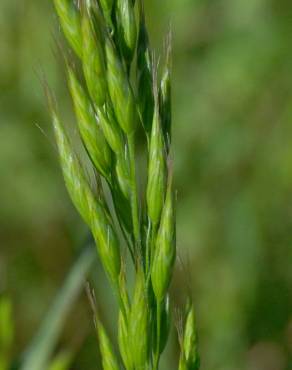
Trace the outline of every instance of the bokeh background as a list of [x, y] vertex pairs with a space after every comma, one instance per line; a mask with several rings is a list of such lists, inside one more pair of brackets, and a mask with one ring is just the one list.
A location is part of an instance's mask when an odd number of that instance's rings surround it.
[[[180, 259], [173, 288], [173, 295], [180, 297], [184, 291], [191, 289], [197, 309], [203, 370], [292, 370], [292, 4], [290, 0], [172, 0], [164, 1], [146, 0], [147, 17], [154, 45], [158, 49], [171, 22], [174, 44], [174, 128], [173, 132], [176, 182], [178, 190], [178, 243]], [[60, 36], [51, 1], [25, 0], [0, 0], [0, 293], [8, 295], [13, 302], [15, 323], [14, 358], [18, 357], [33, 336], [75, 257], [75, 250], [86, 231], [68, 199], [59, 168], [40, 78], [43, 72], [56, 93], [65, 120], [73, 120], [60, 57], [56, 57], [54, 39]], [[84, 294], [72, 310], [58, 347], [72, 349], [75, 353], [72, 370], [97, 370], [97, 346], [87, 301]], [[175, 352], [172, 348], [171, 362], [165, 368], [176, 369]], [[100, 286], [99, 297], [102, 302], [107, 301], [107, 291]], [[108, 326], [113, 321], [107, 317]]]

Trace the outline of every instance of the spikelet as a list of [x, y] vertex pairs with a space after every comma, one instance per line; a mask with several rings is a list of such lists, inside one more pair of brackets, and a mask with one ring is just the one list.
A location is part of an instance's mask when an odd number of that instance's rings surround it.
[[54, 0], [55, 9], [59, 17], [60, 23], [64, 34], [67, 40], [72, 48], [79, 57], [82, 58], [82, 43], [81, 22], [80, 13], [76, 6], [72, 0]]
[[118, 28], [120, 47], [122, 51], [124, 57], [129, 66], [133, 58], [136, 47], [137, 37], [137, 27], [135, 17], [134, 6], [132, 0], [117, 0], [117, 11], [116, 9], [118, 24]]
[[153, 80], [152, 75], [152, 71], [151, 54], [149, 44], [148, 35], [145, 22], [145, 17], [143, 3], [142, 1], [139, 2], [140, 18], [140, 26], [138, 42], [137, 51], [137, 77], [138, 85], [139, 107], [142, 118], [143, 126], [148, 136], [150, 136], [152, 124], [154, 107], [154, 100], [152, 92]]
[[166, 189], [166, 160], [164, 140], [161, 125], [157, 92], [156, 77], [154, 79], [154, 86], [155, 104], [149, 150], [148, 171], [148, 178], [146, 199], [147, 201], [148, 216], [154, 225], [158, 225], [164, 201]]
[[173, 202], [172, 185], [172, 179], [170, 178], [168, 186], [166, 198], [161, 218], [161, 220], [157, 236], [154, 256], [151, 274], [152, 285], [157, 301], [160, 302], [165, 298], [172, 275], [176, 252], [175, 214]]
[[97, 107], [96, 109], [98, 120], [106, 138], [112, 150], [119, 156], [124, 153], [125, 147], [125, 140], [122, 131], [120, 127], [117, 123], [111, 103], [107, 102], [102, 110]]
[[96, 27], [94, 28], [90, 12], [91, 14], [90, 8], [84, 7], [82, 14], [82, 23], [83, 57], [82, 56], [84, 74], [90, 96], [97, 107], [102, 107], [106, 100], [107, 92], [106, 70], [105, 57], [103, 45], [103, 37], [99, 25], [99, 21], [95, 22]]
[[120, 253], [118, 240], [109, 216], [106, 211], [103, 204], [97, 201], [94, 196], [86, 179], [85, 174], [75, 154], [74, 154], [69, 141], [50, 98], [49, 102], [51, 110], [53, 124], [56, 140], [58, 147], [61, 165], [67, 189], [76, 208], [79, 212], [92, 231], [103, 266], [111, 282], [116, 285], [119, 279], [120, 267]]
[[149, 337], [149, 309], [147, 301], [147, 295], [144, 274], [142, 269], [139, 265], [137, 273], [133, 301], [129, 321], [130, 330], [129, 330], [131, 341], [131, 352], [134, 365], [134, 368], [138, 370], [143, 370], [147, 368], [148, 355]]
[[86, 149], [93, 163], [97, 169], [106, 179], [110, 178], [113, 159], [111, 150], [104, 136], [103, 132], [98, 124], [91, 104], [83, 88], [77, 78], [72, 68], [68, 66], [67, 68], [68, 72], [68, 82], [73, 102], [78, 123], [79, 130]]
[[110, 38], [106, 36], [105, 45], [107, 60], [107, 76], [109, 92], [118, 122], [121, 127], [126, 134], [130, 134], [134, 132], [136, 128], [138, 118], [136, 104], [133, 92], [128, 79], [126, 71]]
[[187, 310], [185, 325], [183, 336], [182, 347], [181, 352], [182, 350], [179, 367], [179, 370], [198, 370], [200, 366], [200, 361], [198, 353], [198, 346], [197, 333], [195, 313], [194, 308], [192, 303], [189, 303]]

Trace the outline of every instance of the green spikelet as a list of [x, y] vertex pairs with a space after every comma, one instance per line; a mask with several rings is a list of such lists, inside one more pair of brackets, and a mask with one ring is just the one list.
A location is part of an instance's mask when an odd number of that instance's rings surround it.
[[167, 39], [166, 46], [167, 50], [166, 55], [166, 61], [164, 66], [163, 71], [160, 88], [160, 111], [163, 131], [166, 143], [167, 151], [169, 151], [169, 147], [171, 142], [172, 107], [171, 98], [172, 89], [171, 88], [171, 36], [169, 35]]
[[167, 170], [166, 165], [166, 160], [164, 140], [161, 128], [161, 123], [159, 111], [159, 106], [157, 94], [157, 89], [155, 86], [155, 106], [153, 120], [149, 150], [148, 171], [148, 175], [147, 192], [146, 196], [147, 202], [148, 215], [153, 224], [156, 225], [159, 223], [165, 196], [166, 188], [166, 174]]
[[131, 352], [134, 365], [134, 369], [141, 370], [147, 369], [148, 351], [149, 339], [149, 309], [147, 301], [147, 293], [145, 284], [143, 271], [141, 267], [138, 267], [133, 302], [132, 304], [129, 322], [130, 328], [131, 348]]
[[76, 6], [72, 0], [54, 0], [55, 9], [59, 17], [61, 26], [64, 34], [69, 43], [77, 55], [82, 59], [82, 40], [81, 25], [80, 14]]
[[105, 270], [107, 274], [114, 286], [117, 286], [119, 277], [120, 269], [120, 253], [119, 244], [116, 233], [110, 220], [108, 215], [104, 213], [103, 218], [100, 217], [101, 209], [96, 210], [96, 215], [93, 219], [92, 224], [92, 232], [97, 245], [99, 254]]
[[196, 321], [194, 308], [192, 304], [191, 304], [187, 315], [185, 327], [184, 340], [184, 349], [186, 360], [187, 360], [188, 368], [192, 370], [197, 370], [199, 367], [199, 361], [197, 341], [197, 336]]
[[72, 68], [68, 67], [68, 78], [69, 86], [74, 105], [76, 116], [77, 117], [79, 130], [84, 144], [91, 159], [97, 169], [106, 179], [110, 178], [112, 163], [112, 152], [105, 138], [102, 130], [97, 122], [92, 106], [83, 88], [77, 78]]
[[99, 320], [98, 320], [96, 324], [98, 334], [100, 351], [101, 353], [103, 370], [120, 370], [120, 369], [116, 356], [115, 356], [111, 342], [105, 330], [105, 329]]
[[134, 8], [132, 0], [117, 0], [117, 11], [118, 27], [120, 46], [122, 50], [125, 60], [130, 64], [133, 58], [134, 53], [136, 48], [137, 36], [137, 28], [136, 24]]
[[157, 301], [160, 302], [165, 298], [170, 281], [171, 280], [176, 253], [175, 228], [175, 214], [173, 204], [172, 183], [170, 179], [165, 202], [161, 218], [160, 226], [157, 235], [155, 251], [151, 273], [151, 277], [153, 288]]
[[139, 102], [139, 106], [142, 117], [143, 126], [148, 136], [150, 136], [152, 124], [154, 107], [154, 100], [152, 92], [153, 81], [152, 76], [152, 71], [151, 56], [149, 44], [147, 31], [145, 23], [145, 17], [143, 3], [142, 1], [139, 2], [140, 12], [140, 27], [137, 50], [137, 78], [138, 82]]
[[111, 148], [117, 155], [121, 155], [121, 153], [124, 153], [125, 147], [125, 141], [122, 130], [118, 124], [117, 124], [113, 109], [110, 103], [107, 102], [104, 109], [100, 109], [96, 107], [98, 119], [101, 127], [108, 142]]
[[195, 313], [194, 308], [192, 303], [190, 303], [187, 312], [184, 331], [183, 337], [182, 348], [182, 352], [180, 360], [179, 370], [198, 370], [200, 366], [200, 361], [198, 353], [198, 346], [197, 333]]
[[96, 28], [93, 27], [93, 23], [90, 17], [90, 9], [87, 8], [83, 10], [82, 23], [83, 49], [83, 67], [85, 79], [87, 84], [88, 90], [93, 101], [96, 106], [102, 107], [105, 102], [107, 94], [106, 67], [103, 45], [103, 37], [99, 26], [99, 22], [96, 22]]
[[59, 151], [61, 165], [67, 189], [76, 208], [79, 212], [92, 231], [103, 266], [111, 282], [116, 286], [118, 282], [120, 270], [120, 253], [118, 240], [111, 221], [103, 204], [97, 201], [94, 196], [86, 179], [85, 174], [78, 160], [72, 150], [68, 139], [57, 115], [55, 109], [51, 109], [52, 117], [56, 140]]
[[55, 112], [52, 112], [52, 117], [56, 140], [58, 146], [61, 165], [66, 186], [74, 205], [81, 215], [85, 222], [91, 226], [92, 214], [94, 210], [95, 199], [86, 180], [85, 175], [78, 160], [72, 150], [67, 137], [58, 117]]
[[130, 134], [135, 131], [137, 123], [137, 112], [135, 100], [125, 69], [116, 51], [112, 42], [108, 36], [105, 41], [106, 43], [107, 67], [107, 72], [108, 86], [110, 95], [117, 119], [119, 124], [126, 134]]

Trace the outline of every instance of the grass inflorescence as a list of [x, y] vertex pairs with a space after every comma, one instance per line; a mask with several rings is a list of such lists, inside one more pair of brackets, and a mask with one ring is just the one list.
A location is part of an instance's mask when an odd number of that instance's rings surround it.
[[[97, 176], [104, 181], [97, 181], [98, 191], [94, 190], [65, 130], [58, 113], [53, 97], [48, 92], [49, 104], [65, 182], [74, 205], [92, 232], [100, 259], [110, 282], [119, 307], [118, 330], [119, 356], [115, 353], [109, 337], [96, 311], [95, 318], [104, 370], [123, 369], [130, 370], [157, 369], [168, 338], [171, 318], [170, 309], [169, 286], [172, 278], [176, 255], [176, 223], [172, 168], [170, 164], [171, 126], [171, 40], [168, 36], [161, 69], [158, 67], [150, 47], [142, 0], [53, 0], [64, 35], [75, 56], [65, 57], [68, 84], [73, 103], [80, 137]], [[195, 370], [199, 368], [195, 319], [193, 305], [189, 304], [178, 331], [181, 352], [178, 369]], [[137, 133], [142, 131], [145, 135], [145, 147], [147, 151], [147, 184], [144, 196], [137, 180], [137, 156], [136, 151]], [[135, 281], [133, 295], [128, 292], [123, 244], [127, 246], [135, 270]], [[113, 207], [108, 204], [104, 189], [105, 184], [110, 190]]]

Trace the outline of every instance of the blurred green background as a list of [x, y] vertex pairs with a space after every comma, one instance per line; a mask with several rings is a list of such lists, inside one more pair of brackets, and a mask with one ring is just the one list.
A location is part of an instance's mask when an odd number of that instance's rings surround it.
[[[184, 292], [191, 288], [197, 309], [203, 370], [292, 370], [292, 4], [290, 0], [172, 0], [164, 1], [146, 0], [147, 16], [154, 45], [158, 49], [171, 21], [174, 38], [174, 151], [176, 180], [178, 191], [178, 235], [179, 261], [172, 293], [180, 300]], [[85, 229], [69, 200], [63, 184], [40, 80], [43, 72], [56, 93], [64, 118], [72, 121], [71, 106], [66, 88], [60, 58], [55, 57], [55, 39], [60, 33], [50, 0], [0, 0], [0, 293], [9, 294], [13, 303], [16, 330], [14, 356], [18, 356], [32, 337], [74, 259], [76, 246], [85, 235]], [[98, 368], [96, 361], [98, 351], [87, 301], [84, 295], [73, 310], [60, 341], [60, 348], [70, 348], [76, 352], [72, 370], [92, 370]], [[176, 369], [175, 352], [171, 346], [169, 350], [171, 361], [165, 369]], [[101, 284], [97, 295], [103, 303], [107, 301], [107, 293]], [[107, 317], [108, 325], [113, 321]]]

